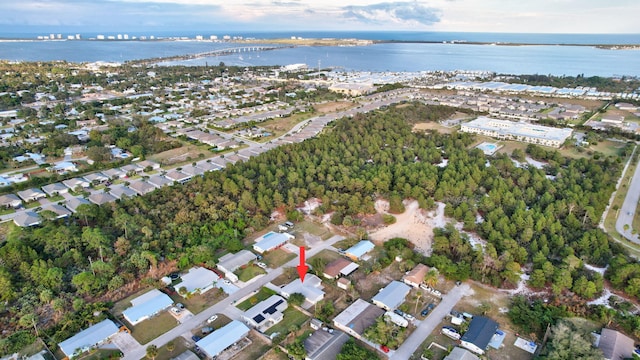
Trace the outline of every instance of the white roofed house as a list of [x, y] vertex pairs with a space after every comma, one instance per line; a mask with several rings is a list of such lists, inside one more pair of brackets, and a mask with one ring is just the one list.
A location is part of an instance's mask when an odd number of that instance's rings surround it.
[[257, 239], [255, 244], [253, 245], [253, 249], [257, 252], [261, 254], [278, 248], [283, 245], [288, 241], [295, 238], [293, 235], [286, 233], [282, 233], [268, 232], [262, 236]]
[[12, 218], [15, 224], [21, 227], [27, 227], [39, 225], [41, 222], [41, 218], [37, 213], [30, 211], [25, 211], [19, 213]]
[[73, 198], [68, 199], [64, 205], [68, 209], [75, 213], [80, 205], [91, 205], [91, 203], [87, 200], [83, 198], [75, 197], [71, 197]]
[[360, 340], [366, 329], [375, 323], [377, 319], [385, 313], [385, 311], [361, 299], [358, 299], [354, 302], [337, 316], [334, 318], [333, 323], [335, 327]]
[[234, 273], [237, 269], [257, 259], [257, 256], [253, 253], [247, 250], [242, 250], [234, 254], [230, 253], [226, 254], [220, 258], [216, 268], [225, 273], [225, 276], [233, 281], [237, 281], [237, 277]]
[[69, 188], [67, 187], [62, 183], [58, 182], [59, 183], [55, 183], [43, 186], [42, 189], [47, 195], [52, 196], [56, 196], [62, 194], [68, 193]]
[[73, 191], [77, 190], [81, 188], [88, 188], [92, 185], [91, 184], [90, 182], [82, 178], [71, 178], [73, 179], [68, 179], [61, 182], [66, 186], [66, 187]]
[[179, 183], [184, 183], [190, 180], [191, 180], [192, 176], [181, 172], [176, 170], [169, 170], [165, 175], [166, 178], [170, 180], [174, 183], [178, 182]]
[[345, 251], [345, 255], [355, 261], [362, 259], [367, 253], [374, 249], [375, 245], [370, 241], [366, 240], [363, 240], [358, 243]]
[[219, 277], [215, 272], [202, 267], [194, 267], [189, 270], [187, 274], [181, 276], [182, 282], [175, 285], [176, 290], [184, 297], [195, 294], [202, 294], [213, 288]]
[[397, 281], [393, 281], [385, 287], [380, 290], [372, 299], [372, 303], [388, 311], [394, 310], [404, 302], [406, 297], [410, 291], [410, 287], [402, 282]]
[[221, 353], [247, 336], [249, 335], [250, 329], [240, 321], [234, 320], [228, 324], [213, 332], [200, 340], [196, 342], [196, 346], [209, 358], [215, 358], [221, 354]]
[[104, 183], [110, 180], [111, 179], [107, 176], [99, 172], [95, 173], [93, 173], [85, 175], [84, 178], [86, 180], [92, 184], [99, 184]]
[[287, 301], [279, 295], [272, 295], [272, 296], [250, 308], [243, 314], [243, 318], [246, 323], [261, 332], [267, 331], [267, 329], [283, 320], [283, 313], [288, 307]]
[[102, 171], [102, 175], [103, 174], [113, 180], [115, 180], [121, 178], [125, 178], [127, 173], [119, 169], [109, 169]]
[[173, 304], [173, 300], [167, 295], [156, 289], [150, 291], [130, 301], [133, 306], [123, 311], [123, 315], [126, 320], [134, 326], [143, 321], [155, 315], [169, 307]]
[[325, 294], [323, 290], [322, 282], [320, 278], [313, 274], [306, 274], [304, 282], [297, 278], [282, 288], [280, 292], [287, 300], [293, 293], [300, 293], [304, 296], [306, 301], [312, 306], [323, 299]]
[[106, 319], [92, 326], [61, 342], [58, 345], [64, 354], [70, 359], [80, 354], [93, 348], [108, 342], [110, 338], [119, 332], [119, 330], [112, 320]]
[[34, 188], [30, 188], [32, 189], [28, 189], [21, 191], [20, 191], [16, 194], [26, 202], [30, 202], [40, 200], [38, 199], [46, 198], [47, 195], [42, 191], [42, 190]]
[[149, 168], [152, 170], [156, 170], [160, 168], [160, 164], [149, 160], [144, 160], [137, 163], [137, 165], [141, 167], [143, 170]]

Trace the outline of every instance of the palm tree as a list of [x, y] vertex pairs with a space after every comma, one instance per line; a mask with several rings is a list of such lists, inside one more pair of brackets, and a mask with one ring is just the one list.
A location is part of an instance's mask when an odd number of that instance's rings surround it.
[[425, 275], [424, 281], [426, 285], [432, 288], [438, 283], [438, 279], [439, 275], [437, 270], [432, 268]]

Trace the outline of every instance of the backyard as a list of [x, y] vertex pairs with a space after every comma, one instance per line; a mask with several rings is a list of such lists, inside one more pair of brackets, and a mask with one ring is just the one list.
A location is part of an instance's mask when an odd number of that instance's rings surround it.
[[283, 320], [279, 323], [273, 326], [266, 331], [265, 334], [270, 335], [275, 333], [286, 334], [290, 332], [293, 327], [297, 329], [301, 328], [302, 324], [310, 318], [293, 307], [289, 306], [283, 313]]

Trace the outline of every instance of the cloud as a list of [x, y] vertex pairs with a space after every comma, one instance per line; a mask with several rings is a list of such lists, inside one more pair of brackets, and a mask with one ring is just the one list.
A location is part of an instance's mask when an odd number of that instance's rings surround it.
[[430, 7], [414, 2], [384, 2], [375, 4], [360, 6], [347, 6], [343, 8], [344, 12], [343, 16], [347, 18], [354, 19], [364, 23], [369, 23], [378, 24], [390, 22], [401, 24], [412, 24], [431, 25], [439, 22], [441, 18], [441, 12], [439, 9]]

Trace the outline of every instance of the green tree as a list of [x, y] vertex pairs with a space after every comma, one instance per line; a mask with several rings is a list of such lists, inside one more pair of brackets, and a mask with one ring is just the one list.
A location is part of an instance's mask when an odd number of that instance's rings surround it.
[[360, 360], [364, 359], [373, 360], [380, 360], [379, 356], [374, 352], [365, 347], [359, 345], [354, 339], [350, 337], [348, 341], [344, 344], [340, 352], [337, 356], [337, 360]]
[[297, 306], [299, 306], [303, 304], [305, 300], [305, 296], [301, 293], [294, 293], [289, 296], [288, 301], [291, 304]]
[[307, 354], [304, 345], [301, 340], [300, 338], [296, 338], [294, 342], [286, 346], [286, 349], [290, 357], [291, 357], [296, 360], [304, 360]]
[[575, 326], [570, 322], [566, 321], [559, 321], [551, 330], [551, 339], [546, 348], [547, 354], [546, 358], [553, 360], [571, 360], [575, 359], [588, 360], [598, 360], [603, 358], [602, 351], [592, 346], [591, 335]]
[[158, 355], [159, 351], [156, 345], [149, 345], [146, 349], [146, 358], [154, 360]]

